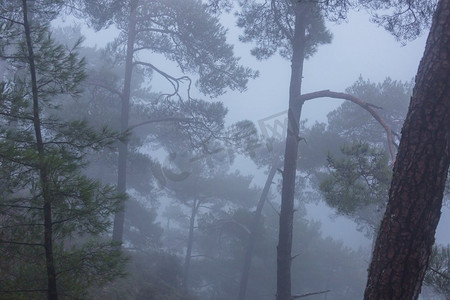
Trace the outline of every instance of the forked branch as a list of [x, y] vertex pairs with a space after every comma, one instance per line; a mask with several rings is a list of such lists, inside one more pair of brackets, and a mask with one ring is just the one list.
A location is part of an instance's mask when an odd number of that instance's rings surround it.
[[171, 97], [179, 94], [180, 89], [180, 85], [183, 81], [187, 81], [188, 85], [187, 90], [188, 98], [190, 98], [190, 91], [192, 82], [190, 78], [190, 77], [187, 76], [175, 77], [163, 71], [152, 64], [150, 63], [139, 61], [135, 61], [134, 64], [137, 65], [141, 65], [149, 68], [156, 72], [166, 79], [172, 86], [174, 90], [173, 94], [168, 94], [167, 97]]

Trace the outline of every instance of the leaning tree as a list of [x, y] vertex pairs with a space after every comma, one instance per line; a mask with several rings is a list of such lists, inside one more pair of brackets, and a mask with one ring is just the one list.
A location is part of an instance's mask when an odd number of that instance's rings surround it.
[[[351, 100], [351, 96], [332, 92], [313, 94], [308, 97], [302, 97], [301, 92], [304, 60], [316, 50], [318, 45], [329, 42], [331, 37], [324, 27], [324, 19], [335, 21], [345, 19], [349, 8], [367, 8], [373, 15], [373, 20], [393, 33], [400, 39], [412, 39], [421, 33], [423, 29], [428, 27], [436, 1], [359, 1], [338, 0], [334, 1], [296, 1], [282, 0], [260, 1], [238, 1], [241, 8], [238, 14], [238, 26], [245, 28], [241, 40], [245, 42], [254, 42], [256, 46], [251, 53], [261, 60], [277, 53], [291, 61], [291, 75], [289, 91], [288, 126], [287, 131], [283, 175], [282, 194], [279, 231], [279, 242], [277, 249], [278, 274], [277, 279], [277, 300], [286, 300], [291, 299], [291, 280], [290, 269], [292, 258], [291, 254], [292, 242], [292, 226], [294, 210], [295, 180], [299, 142], [301, 138], [299, 134], [299, 123], [304, 102], [317, 97], [330, 97]], [[375, 11], [393, 9], [392, 15], [377, 15]], [[223, 0], [223, 5], [231, 1]], [[221, 0], [215, 0], [214, 3], [221, 3]]]
[[448, 55], [450, 51], [450, 0], [441, 0], [434, 15], [433, 22], [427, 41], [425, 51], [418, 70], [407, 116], [404, 124], [389, 194], [389, 201], [381, 225], [373, 253], [365, 295], [365, 299], [417, 299], [421, 290], [422, 281], [424, 277], [434, 242], [434, 234], [439, 221], [444, 189], [449, 167], [450, 141], [450, 86], [448, 82], [450, 75], [450, 64]]

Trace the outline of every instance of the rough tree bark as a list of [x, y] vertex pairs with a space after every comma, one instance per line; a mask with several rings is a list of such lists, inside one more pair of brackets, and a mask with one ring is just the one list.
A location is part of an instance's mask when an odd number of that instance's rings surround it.
[[426, 45], [424, 55], [420, 63], [408, 113], [404, 125], [396, 162], [394, 166], [393, 177], [389, 194], [389, 200], [373, 252], [364, 299], [369, 300], [398, 299], [414, 299], [418, 298], [432, 248], [436, 228], [439, 220], [444, 187], [449, 166], [450, 136], [450, 0], [441, 0], [438, 4]]

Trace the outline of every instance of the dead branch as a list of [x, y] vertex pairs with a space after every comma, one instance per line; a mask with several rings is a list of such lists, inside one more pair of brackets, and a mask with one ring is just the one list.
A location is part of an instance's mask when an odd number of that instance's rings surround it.
[[324, 290], [324, 291], [308, 293], [304, 294], [296, 295], [294, 295], [290, 298], [294, 299], [303, 298], [315, 295], [322, 294], [330, 292], [330, 290]]
[[176, 95], [179, 95], [180, 85], [183, 81], [187, 81], [188, 83], [187, 92], [189, 100], [190, 98], [190, 91], [192, 83], [192, 81], [190, 77], [186, 76], [182, 76], [177, 78], [173, 76], [172, 76], [153, 65], [153, 64], [141, 61], [135, 61], [134, 64], [137, 65], [141, 65], [149, 68], [153, 70], [159, 74], [167, 80], [172, 86], [174, 90], [172, 94], [165, 95], [169, 98]]

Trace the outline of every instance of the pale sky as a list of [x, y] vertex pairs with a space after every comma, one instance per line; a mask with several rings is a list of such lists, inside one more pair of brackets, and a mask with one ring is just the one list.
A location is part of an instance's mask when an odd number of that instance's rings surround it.
[[[350, 13], [348, 22], [337, 25], [329, 24], [328, 28], [333, 34], [333, 39], [331, 44], [320, 46], [318, 52], [305, 63], [304, 71], [303, 88], [304, 93], [325, 89], [343, 91], [357, 80], [360, 75], [374, 82], [381, 82], [388, 76], [395, 80], [409, 81], [415, 76], [419, 62], [424, 50], [426, 35], [404, 46], [382, 28], [378, 27], [368, 21], [369, 17], [366, 13]], [[290, 70], [290, 63], [279, 57], [273, 57], [266, 61], [258, 61], [249, 55], [250, 45], [243, 45], [238, 43], [234, 35], [230, 40], [235, 44], [235, 49], [238, 56], [242, 57], [242, 64], [254, 67], [260, 71], [260, 77], [249, 84], [248, 91], [242, 94], [232, 92], [221, 98], [230, 109], [230, 117], [238, 120], [248, 118], [248, 108], [251, 107], [252, 114], [251, 119], [256, 121], [269, 115], [286, 110]], [[303, 110], [303, 117], [311, 121], [317, 120], [326, 121], [326, 113], [332, 108], [337, 106], [337, 100], [329, 100], [310, 102], [306, 104]], [[234, 34], [238, 29], [231, 29], [230, 32]]]

